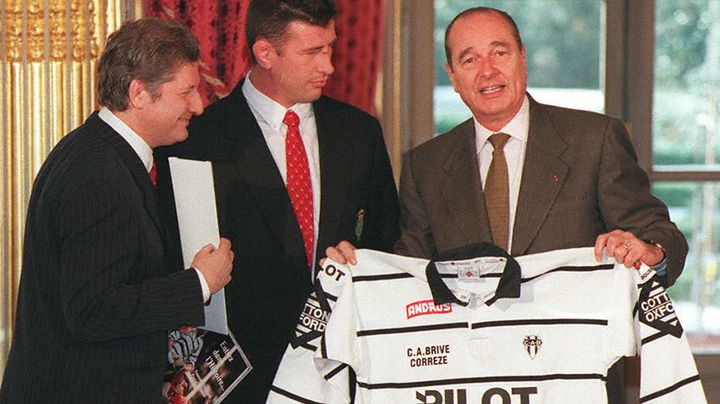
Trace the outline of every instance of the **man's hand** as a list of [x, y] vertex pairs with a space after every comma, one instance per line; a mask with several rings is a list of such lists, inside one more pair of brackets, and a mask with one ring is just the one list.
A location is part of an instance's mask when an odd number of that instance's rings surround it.
[[221, 238], [217, 249], [211, 244], [204, 246], [195, 256], [192, 262], [192, 266], [201, 272], [207, 282], [211, 295], [223, 288], [231, 279], [232, 263], [234, 255], [231, 249], [231, 244], [229, 240], [225, 238]]
[[632, 233], [616, 229], [610, 232], [602, 234], [597, 237], [594, 249], [595, 258], [599, 261], [602, 257], [604, 248], [607, 256], [615, 258], [616, 262], [623, 264], [629, 268], [634, 266], [637, 267], [641, 262], [651, 267], [660, 263], [665, 257], [664, 251], [657, 245], [648, 243], [638, 238]]
[[[355, 253], [356, 247], [347, 241], [341, 241], [337, 246], [333, 247], [328, 247], [325, 252], [327, 257], [335, 261], [340, 264], [348, 264], [354, 265], [357, 263]], [[323, 265], [325, 258], [320, 260], [320, 264]]]

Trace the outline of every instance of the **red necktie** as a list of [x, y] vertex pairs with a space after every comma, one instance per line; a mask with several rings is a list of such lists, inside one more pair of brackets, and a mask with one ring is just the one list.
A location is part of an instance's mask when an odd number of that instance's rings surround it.
[[287, 125], [286, 143], [287, 189], [303, 238], [308, 266], [312, 270], [314, 239], [313, 197], [310, 173], [306, 151], [299, 130], [299, 117], [294, 111], [288, 110], [282, 122]]
[[155, 162], [153, 161], [150, 171], [148, 172], [150, 179], [151, 182], [154, 187], [157, 185], [157, 170]]

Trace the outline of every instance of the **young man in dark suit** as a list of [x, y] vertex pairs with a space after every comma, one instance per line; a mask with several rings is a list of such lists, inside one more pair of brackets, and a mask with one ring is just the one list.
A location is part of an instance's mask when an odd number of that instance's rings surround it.
[[[173, 147], [170, 153], [181, 157], [213, 161], [219, 202], [221, 233], [231, 239], [236, 253], [232, 281], [226, 289], [229, 325], [253, 366], [253, 370], [229, 397], [230, 402], [264, 403], [275, 373], [312, 287], [317, 262], [327, 247], [347, 238], [362, 247], [390, 250], [398, 235], [398, 207], [396, 190], [379, 122], [373, 117], [351, 106], [323, 96], [321, 90], [333, 72], [331, 57], [336, 36], [334, 21], [336, 10], [331, 0], [262, 0], [252, 2], [247, 15], [246, 38], [252, 61], [251, 70], [230, 95], [210, 106], [204, 115], [191, 121], [189, 140]], [[287, 115], [295, 115], [299, 125], [287, 121]]]
[[92, 114], [81, 126], [63, 138], [48, 156], [35, 181], [26, 222], [23, 261], [14, 338], [0, 392], [1, 403], [36, 403], [49, 401], [67, 403], [148, 403], [161, 401], [162, 380], [168, 352], [167, 331], [185, 323], [200, 327], [204, 322], [203, 302], [229, 282], [233, 256], [228, 240], [223, 239], [217, 248], [208, 245], [195, 255], [191, 270], [183, 270], [171, 257], [172, 246], [154, 187], [153, 148], [186, 139], [189, 119], [203, 110], [198, 90], [198, 42], [188, 29], [176, 23], [151, 18], [125, 24], [110, 36], [98, 66], [100, 111]]

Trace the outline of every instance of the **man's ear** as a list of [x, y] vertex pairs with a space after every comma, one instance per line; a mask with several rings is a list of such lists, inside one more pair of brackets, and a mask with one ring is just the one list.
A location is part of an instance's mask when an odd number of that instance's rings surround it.
[[272, 67], [275, 56], [278, 54], [275, 48], [272, 43], [268, 40], [264, 38], [260, 38], [253, 44], [252, 49], [256, 60], [258, 64], [263, 68], [268, 69]]
[[145, 84], [141, 80], [137, 79], [133, 79], [130, 84], [129, 89], [128, 97], [129, 105], [135, 109], [140, 109], [152, 98], [147, 90]]

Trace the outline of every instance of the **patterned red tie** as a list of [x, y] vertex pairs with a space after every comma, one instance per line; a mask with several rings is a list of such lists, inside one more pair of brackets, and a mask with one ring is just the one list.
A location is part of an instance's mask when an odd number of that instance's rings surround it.
[[287, 126], [286, 143], [287, 189], [303, 238], [308, 266], [312, 270], [314, 239], [313, 197], [310, 173], [306, 151], [299, 130], [299, 117], [294, 111], [288, 110], [282, 122]]
[[155, 162], [153, 161], [151, 168], [148, 174], [149, 174], [150, 180], [153, 186], [155, 187], [157, 184], [157, 170]]

